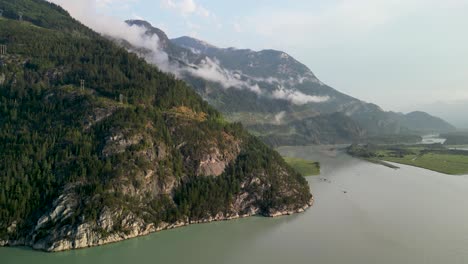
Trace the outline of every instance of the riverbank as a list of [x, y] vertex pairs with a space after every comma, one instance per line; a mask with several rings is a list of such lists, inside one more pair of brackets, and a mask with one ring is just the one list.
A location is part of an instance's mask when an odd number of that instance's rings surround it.
[[298, 158], [288, 157], [284, 157], [285, 161], [292, 167], [297, 171], [301, 173], [304, 176], [313, 176], [320, 175], [320, 163], [315, 161]]
[[399, 169], [399, 167], [392, 164], [388, 162], [386, 162], [382, 160], [374, 158], [360, 158], [362, 159], [369, 162], [380, 165], [382, 165], [389, 168], [394, 169]]
[[355, 157], [367, 160], [368, 161], [381, 164], [386, 166], [393, 165], [386, 162], [390, 162], [412, 166], [451, 175], [463, 175], [468, 174], [468, 151], [447, 149], [441, 145], [432, 145], [426, 146], [418, 145], [408, 146], [402, 145], [388, 146], [366, 145], [352, 145], [347, 149], [347, 153]]
[[32, 239], [8, 240], [0, 240], [0, 247], [15, 247], [26, 246], [36, 250], [40, 250], [46, 252], [58, 252], [95, 247], [115, 243], [134, 238], [145, 236], [153, 233], [187, 226], [195, 224], [200, 224], [239, 219], [254, 216], [277, 217], [302, 213], [312, 206], [314, 202], [313, 196], [307, 204], [300, 208], [296, 209], [283, 208], [279, 210], [271, 211], [267, 213], [260, 213], [260, 209], [250, 211], [244, 214], [226, 215], [222, 213], [202, 220], [192, 221], [189, 219], [170, 224], [163, 222], [156, 226], [154, 223], [146, 224], [134, 224], [128, 227], [131, 229], [123, 232], [114, 233], [108, 236], [102, 237], [100, 232], [93, 230], [89, 224], [84, 224], [77, 227], [74, 236], [78, 239], [70, 240], [66, 239], [54, 242], [50, 247], [47, 243], [35, 244]]

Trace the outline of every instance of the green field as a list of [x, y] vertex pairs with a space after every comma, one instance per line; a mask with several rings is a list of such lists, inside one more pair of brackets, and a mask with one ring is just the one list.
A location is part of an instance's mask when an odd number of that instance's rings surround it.
[[348, 153], [354, 156], [370, 160], [380, 160], [413, 166], [452, 175], [463, 175], [468, 174], [468, 151], [464, 151], [450, 150], [443, 147], [434, 148], [422, 146], [361, 146], [357, 147], [356, 146], [348, 148]]
[[319, 175], [320, 173], [320, 164], [317, 162], [297, 158], [285, 157], [284, 156], [285, 161], [296, 170], [305, 176], [310, 176]]
[[429, 153], [421, 155], [407, 155], [403, 157], [398, 157], [386, 156], [382, 158], [383, 160], [393, 162], [414, 166], [424, 168], [435, 171], [448, 174], [455, 175], [459, 175], [468, 174], [468, 156], [460, 155], [448, 154]]

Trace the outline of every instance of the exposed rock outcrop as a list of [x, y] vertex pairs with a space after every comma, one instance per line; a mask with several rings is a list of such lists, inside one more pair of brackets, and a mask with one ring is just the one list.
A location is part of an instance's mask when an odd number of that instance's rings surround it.
[[[101, 212], [97, 221], [93, 222], [85, 222], [77, 225], [63, 224], [69, 217], [74, 205], [76, 205], [73, 194], [61, 196], [54, 204], [55, 208], [49, 213], [40, 218], [34, 229], [34, 233], [28, 239], [14, 240], [0, 240], [0, 246], [12, 246], [25, 245], [30, 246], [34, 249], [50, 252], [56, 252], [74, 249], [78, 249], [108, 244], [150, 234], [154, 232], [186, 226], [192, 224], [206, 223], [243, 218], [260, 214], [269, 217], [275, 217], [303, 212], [309, 207], [313, 205], [313, 197], [303, 206], [298, 208], [286, 206], [266, 212], [262, 212], [260, 208], [255, 206], [253, 197], [247, 192], [242, 192], [235, 200], [231, 207], [231, 213], [221, 213], [199, 220], [192, 220], [188, 219], [182, 220], [172, 223], [161, 222], [157, 224], [147, 222], [143, 219], [131, 213], [121, 210], [112, 210], [106, 207]], [[38, 237], [44, 226], [54, 224], [54, 228], [47, 231], [47, 235], [43, 237]]]

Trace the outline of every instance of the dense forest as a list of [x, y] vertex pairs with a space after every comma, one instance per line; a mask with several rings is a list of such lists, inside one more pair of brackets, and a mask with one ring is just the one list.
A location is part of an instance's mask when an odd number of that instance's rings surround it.
[[[278, 154], [244, 131], [240, 124], [230, 124], [224, 121], [220, 114], [206, 103], [185, 83], [147, 64], [143, 60], [119, 47], [74, 20], [60, 7], [41, 0], [0, 0], [0, 9], [4, 9], [4, 17], [0, 19], [0, 45], [7, 45], [7, 53], [0, 57], [0, 240], [13, 240], [27, 237], [41, 216], [52, 209], [59, 196], [74, 194], [76, 205], [66, 219], [35, 231], [33, 243], [48, 235], [48, 229], [96, 220], [105, 207], [131, 212], [151, 223], [171, 223], [184, 219], [201, 219], [221, 213], [232, 213], [234, 201], [242, 191], [256, 197], [252, 203], [261, 208], [261, 213], [268, 214], [272, 209], [287, 206], [300, 209], [312, 198], [305, 179], [289, 167]], [[203, 175], [199, 168], [205, 158], [215, 156], [219, 159], [225, 159], [226, 167], [220, 175]], [[23, 21], [17, 21], [19, 11], [23, 13]], [[113, 232], [125, 227], [116, 225]]]

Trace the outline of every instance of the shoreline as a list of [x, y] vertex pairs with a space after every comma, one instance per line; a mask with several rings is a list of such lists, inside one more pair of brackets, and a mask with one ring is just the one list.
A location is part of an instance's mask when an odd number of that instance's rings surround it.
[[437, 170], [419, 166], [413, 164], [409, 164], [400, 162], [384, 160], [374, 160], [370, 159], [351, 156], [351, 157], [355, 158], [375, 164], [384, 166], [393, 169], [399, 169], [401, 168], [397, 166], [392, 164], [393, 163], [395, 164], [408, 166], [421, 169], [439, 173], [450, 176], [464, 176], [468, 175], [468, 174], [452, 174]]
[[409, 164], [400, 162], [390, 161], [385, 161], [383, 162], [389, 163], [393, 163], [401, 165], [405, 165], [408, 166], [422, 169], [426, 170], [443, 174], [450, 176], [464, 176], [468, 175], [468, 174], [453, 174], [428, 168], [414, 165], [415, 164]]
[[103, 239], [101, 239], [94, 243], [82, 245], [76, 243], [77, 241], [64, 240], [56, 241], [49, 248], [42, 244], [34, 244], [30, 242], [26, 242], [24, 239], [16, 240], [0, 240], [0, 247], [27, 247], [28, 249], [50, 253], [54, 253], [91, 248], [116, 243], [135, 238], [141, 237], [168, 230], [185, 227], [197, 224], [206, 224], [214, 222], [220, 222], [246, 218], [249, 217], [258, 216], [274, 218], [302, 213], [314, 205], [314, 196], [303, 207], [293, 210], [283, 210], [268, 214], [257, 213], [259, 211], [253, 211], [249, 213], [241, 215], [225, 216], [218, 216], [196, 221], [181, 221], [170, 224], [162, 222], [157, 228], [152, 224], [148, 224], [144, 230], [140, 230], [130, 233], [132, 234], [118, 233], [114, 233]]

